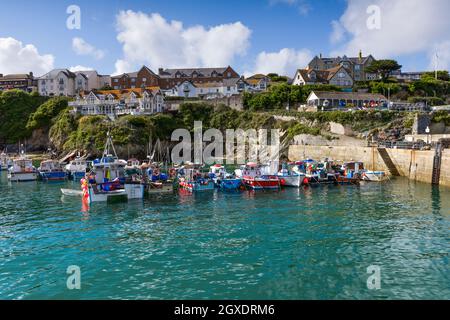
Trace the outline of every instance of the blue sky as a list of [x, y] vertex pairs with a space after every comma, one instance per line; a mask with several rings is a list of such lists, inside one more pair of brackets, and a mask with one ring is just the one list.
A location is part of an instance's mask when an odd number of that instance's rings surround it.
[[[37, 1], [26, 0], [4, 3], [0, 12], [0, 39], [12, 38], [24, 46], [30, 44], [39, 52], [23, 53], [23, 66], [20, 59], [13, 60], [15, 41], [0, 45], [0, 73], [30, 71], [19, 68], [33, 68], [40, 74], [50, 67], [71, 67], [80, 66], [94, 68], [103, 73], [131, 71], [143, 63], [154, 69], [159, 67], [184, 66], [189, 63], [195, 63], [201, 66], [212, 63], [232, 64], [240, 73], [265, 72], [272, 71], [291, 75], [314, 55], [321, 53], [328, 55], [333, 53], [357, 55], [359, 49], [374, 51], [375, 58], [396, 58], [408, 71], [430, 69], [435, 51], [439, 51], [440, 67], [448, 67], [449, 23], [443, 23], [439, 28], [446, 32], [435, 36], [429, 44], [417, 45], [413, 42], [425, 41], [426, 33], [419, 33], [421, 39], [406, 35], [405, 44], [401, 43], [402, 35], [395, 36], [395, 20], [407, 16], [410, 9], [406, 3], [416, 2], [416, 6], [426, 2], [418, 0], [392, 0], [405, 3], [405, 9], [400, 6], [383, 8], [383, 0], [321, 0], [241, 0], [213, 1], [201, 0], [181, 1], [175, 0], [157, 1], [79, 0], [65, 1], [43, 0]], [[377, 34], [356, 35], [362, 24], [354, 17], [358, 15], [366, 19], [366, 7], [378, 1], [381, 7], [381, 19], [387, 26]], [[425, 16], [415, 13], [412, 21], [402, 20], [406, 30], [414, 28], [436, 34], [432, 21], [418, 27], [416, 21], [422, 22], [430, 15], [444, 11], [448, 13], [448, 0], [430, 0], [436, 8], [423, 10]], [[66, 29], [67, 7], [74, 4], [81, 8], [81, 30]], [[73, 48], [74, 38], [82, 39], [82, 45], [90, 47], [82, 54]], [[128, 10], [132, 13], [122, 16], [123, 28], [119, 28], [118, 13]], [[218, 38], [219, 33], [224, 40], [202, 42], [209, 36]], [[135, 22], [135, 14], [142, 12], [140, 23]], [[126, 40], [118, 41], [117, 37], [122, 31]], [[182, 28], [172, 24], [173, 20], [181, 22]], [[226, 52], [225, 56], [214, 58], [221, 51]], [[330, 38], [334, 33], [338, 39], [333, 42]], [[169, 60], [167, 53], [177, 52]], [[186, 37], [195, 39], [181, 43]], [[367, 37], [372, 37], [374, 41], [366, 42]], [[202, 26], [202, 30], [196, 30], [195, 26]], [[140, 46], [144, 51], [136, 54]], [[160, 18], [151, 14], [159, 13]], [[16, 61], [12, 67], [10, 60]], [[122, 60], [118, 68], [117, 61]]]

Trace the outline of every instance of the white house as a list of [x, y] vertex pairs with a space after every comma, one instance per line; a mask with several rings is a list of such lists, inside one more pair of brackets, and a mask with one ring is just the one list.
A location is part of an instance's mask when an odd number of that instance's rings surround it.
[[265, 75], [261, 74], [257, 74], [252, 76], [245, 79], [246, 86], [246, 90], [245, 91], [259, 92], [266, 91], [269, 86], [271, 81], [270, 78]]
[[129, 114], [136, 115], [146, 115], [163, 112], [165, 104], [163, 95], [158, 87], [150, 87], [143, 89], [108, 90], [102, 91], [91, 91], [87, 94], [81, 93], [77, 95], [75, 102], [69, 102], [69, 106], [73, 107], [73, 112], [85, 115], [106, 115], [112, 117]]
[[40, 95], [45, 96], [73, 96], [76, 94], [75, 83], [76, 79], [81, 81], [79, 86], [85, 87], [87, 79], [81, 79], [84, 77], [79, 77], [74, 73], [66, 69], [55, 69], [37, 79], [38, 85], [38, 91]]
[[198, 98], [197, 92], [197, 88], [195, 84], [190, 81], [184, 81], [167, 90], [163, 90], [166, 96], [175, 97], [194, 98]]
[[97, 71], [93, 70], [90, 70], [86, 71], [81, 71], [75, 72], [75, 74], [80, 75], [84, 75], [87, 79], [88, 82], [87, 85], [86, 91], [99, 90], [103, 88], [109, 86], [110, 88], [111, 84], [111, 76], [107, 75], [99, 75]]
[[[233, 78], [231, 79], [225, 79], [221, 81], [215, 82], [193, 82], [187, 80], [179, 84], [168, 90], [164, 90], [164, 95], [172, 97], [196, 98], [211, 99], [225, 97], [229, 97], [238, 94], [243, 91], [245, 91], [247, 85], [243, 79], [237, 78]], [[242, 85], [242, 89], [240, 89], [239, 85]]]
[[380, 94], [376, 94], [355, 92], [326, 92], [312, 91], [307, 99], [307, 106], [313, 106], [319, 108], [324, 108], [324, 110], [333, 109], [346, 108], [350, 107], [363, 108], [378, 107], [385, 106], [388, 101], [386, 97]]
[[84, 71], [72, 72], [67, 69], [55, 69], [37, 79], [39, 94], [43, 96], [74, 96], [81, 91], [89, 91], [103, 88], [103, 87], [111, 85], [111, 77], [107, 75], [100, 75], [95, 71]]
[[297, 85], [322, 84], [327, 84], [334, 85], [342, 87], [352, 87], [354, 83], [353, 79], [350, 72], [345, 67], [341, 66], [337, 66], [326, 70], [306, 69], [301, 69], [297, 70], [293, 80], [293, 85]]

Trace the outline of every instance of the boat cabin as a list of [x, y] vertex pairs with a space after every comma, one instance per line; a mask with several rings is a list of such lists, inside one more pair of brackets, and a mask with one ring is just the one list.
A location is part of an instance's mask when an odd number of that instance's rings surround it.
[[42, 161], [40, 165], [39, 171], [44, 172], [49, 172], [62, 171], [62, 169], [61, 165], [58, 161], [54, 160], [45, 160], [47, 161]]
[[14, 161], [13, 159], [13, 164], [12, 171], [15, 172], [33, 172], [34, 170], [32, 163], [32, 160], [28, 159], [15, 159]]

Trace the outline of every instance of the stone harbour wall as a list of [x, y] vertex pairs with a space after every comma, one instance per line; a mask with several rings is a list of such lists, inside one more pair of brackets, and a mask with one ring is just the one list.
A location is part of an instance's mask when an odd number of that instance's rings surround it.
[[[435, 150], [427, 151], [397, 149], [385, 149], [391, 163], [387, 163], [376, 147], [340, 146], [322, 146], [300, 145], [291, 145], [289, 149], [289, 159], [292, 161], [310, 158], [319, 160], [320, 159], [327, 158], [338, 161], [360, 161], [364, 162], [366, 169], [393, 172], [389, 165], [393, 165], [400, 175], [411, 179], [417, 181], [428, 183], [432, 182], [433, 165]], [[446, 186], [450, 186], [450, 149], [444, 149], [441, 162], [440, 185]]]

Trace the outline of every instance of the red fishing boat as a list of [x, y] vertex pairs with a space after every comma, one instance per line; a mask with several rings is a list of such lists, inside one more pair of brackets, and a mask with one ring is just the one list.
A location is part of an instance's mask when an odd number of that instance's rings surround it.
[[249, 163], [243, 166], [235, 172], [236, 176], [242, 178], [243, 183], [245, 187], [255, 190], [274, 189], [279, 189], [283, 181], [276, 176], [270, 172], [269, 166], [261, 166], [255, 163]]

